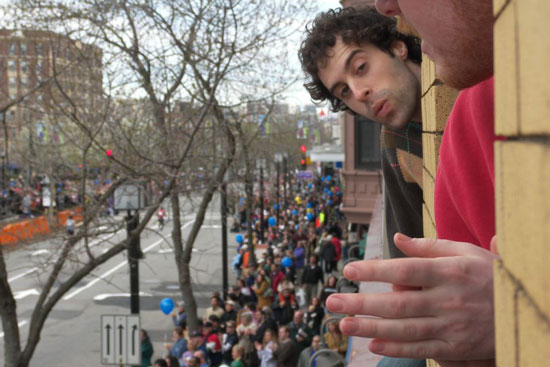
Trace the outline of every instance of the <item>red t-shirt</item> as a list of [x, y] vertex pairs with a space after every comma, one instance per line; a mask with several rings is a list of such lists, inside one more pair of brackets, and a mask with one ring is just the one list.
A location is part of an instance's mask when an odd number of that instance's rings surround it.
[[486, 249], [490, 249], [490, 241], [495, 232], [495, 205], [493, 148], [495, 139], [494, 130], [494, 78], [489, 79], [461, 92], [458, 97], [448, 120], [441, 145], [439, 163], [435, 187], [435, 219], [438, 238], [473, 243]]

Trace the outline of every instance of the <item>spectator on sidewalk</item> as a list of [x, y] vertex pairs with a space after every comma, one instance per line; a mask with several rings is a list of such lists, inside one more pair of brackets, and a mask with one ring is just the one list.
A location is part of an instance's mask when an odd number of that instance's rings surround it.
[[220, 320], [223, 316], [224, 312], [223, 308], [220, 307], [219, 300], [217, 297], [211, 297], [211, 307], [207, 308], [205, 312], [203, 320], [204, 320], [204, 322], [208, 321], [209, 316], [212, 315], [216, 315]]
[[290, 338], [290, 331], [288, 326], [284, 325], [279, 328], [279, 345], [273, 350], [273, 355], [277, 361], [277, 367], [297, 367], [298, 356], [297, 349], [294, 343]]
[[141, 362], [142, 367], [149, 367], [151, 364], [151, 358], [154, 352], [154, 349], [147, 332], [146, 330], [142, 329], [140, 334], [141, 340], [141, 356], [142, 364]]
[[175, 327], [172, 333], [172, 337], [173, 343], [169, 344], [165, 344], [165, 347], [168, 351], [169, 355], [174, 357], [178, 359], [182, 358], [183, 354], [187, 349], [187, 341], [184, 337], [183, 330], [181, 327]]
[[172, 316], [173, 323], [175, 327], [181, 327], [185, 330], [186, 322], [186, 317], [184, 303], [183, 301], [179, 301], [177, 304], [177, 314], [176, 312], [172, 312], [171, 316]]
[[314, 254], [309, 257], [309, 265], [306, 266], [302, 275], [301, 283], [305, 291], [306, 297], [306, 304], [310, 304], [313, 296], [318, 296], [318, 286], [319, 282], [323, 283], [324, 279], [323, 272], [321, 268], [317, 263], [317, 258]]
[[264, 334], [263, 340], [262, 342], [256, 341], [255, 345], [260, 362], [260, 367], [277, 367], [277, 362], [273, 355], [273, 350], [277, 348], [277, 340], [276, 333], [273, 331], [268, 329]]
[[[312, 355], [317, 352], [320, 348], [321, 342], [320, 336], [319, 335], [315, 335], [312, 339], [311, 346], [308, 347], [303, 350], [300, 354], [298, 362], [298, 367], [310, 367], [309, 360], [310, 360]], [[312, 366], [315, 367], [316, 359], [315, 359]]]

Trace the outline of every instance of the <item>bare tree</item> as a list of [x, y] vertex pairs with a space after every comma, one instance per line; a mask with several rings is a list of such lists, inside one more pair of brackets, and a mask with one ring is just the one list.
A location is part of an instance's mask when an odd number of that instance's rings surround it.
[[[197, 327], [196, 303], [193, 294], [190, 264], [192, 249], [204, 219], [207, 207], [235, 158], [237, 143], [235, 136], [241, 123], [227, 112], [242, 109], [250, 99], [273, 97], [285, 89], [295, 78], [284, 62], [284, 45], [311, 8], [307, 1], [192, 0], [188, 1], [156, 0], [85, 0], [77, 2], [21, 0], [12, 14], [22, 28], [39, 27], [63, 38], [87, 45], [81, 48], [70, 47], [79, 63], [90, 63], [91, 70], [100, 70], [101, 85], [92, 92], [100, 97], [92, 103], [74, 91], [62, 72], [62, 66], [52, 61], [49, 85], [50, 114], [61, 116], [59, 127], [63, 132], [67, 143], [49, 147], [64, 159], [82, 163], [79, 179], [82, 198], [89, 194], [88, 165], [103, 164], [114, 180], [108, 189], [84, 207], [84, 225], [77, 235], [65, 241], [55, 261], [45, 268], [48, 272], [33, 313], [26, 342], [22, 344], [17, 324], [16, 303], [7, 280], [7, 271], [0, 246], [0, 313], [5, 333], [5, 366], [28, 366], [40, 338], [40, 333], [51, 310], [69, 289], [103, 263], [126, 249], [129, 243], [141, 233], [162, 201], [169, 196], [174, 220], [172, 239], [182, 296], [186, 303], [190, 330]], [[87, 245], [90, 237], [98, 234], [90, 229], [117, 186], [131, 179], [144, 179], [157, 189], [138, 227], [128, 239], [112, 246], [103, 254], [94, 253]], [[193, 185], [183, 179], [194, 169], [192, 162], [204, 162], [210, 180], [201, 196], [194, 224], [185, 240], [181, 231], [180, 194]], [[205, 142], [200, 139], [201, 128], [208, 121], [219, 134], [216, 155], [197, 157]], [[36, 167], [46, 155], [27, 156]], [[104, 154], [106, 149], [113, 149], [113, 155], [107, 159]], [[86, 258], [74, 254], [83, 250]], [[60, 277], [68, 269], [71, 276]], [[53, 165], [50, 171], [53, 176], [57, 170]], [[91, 49], [101, 52], [90, 56]], [[57, 281], [61, 286], [52, 288]]]

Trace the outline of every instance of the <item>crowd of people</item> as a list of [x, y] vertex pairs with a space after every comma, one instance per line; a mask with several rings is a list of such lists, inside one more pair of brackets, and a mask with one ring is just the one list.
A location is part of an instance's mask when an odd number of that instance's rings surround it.
[[[293, 197], [282, 204], [265, 199], [263, 221], [260, 204], [257, 199], [250, 219], [253, 226], [253, 234], [251, 239], [244, 231], [236, 235], [237, 252], [233, 260], [233, 269], [236, 275], [236, 281], [230, 288], [224, 300], [218, 292], [212, 293], [210, 306], [206, 309], [199, 324], [199, 329], [188, 333], [184, 302], [178, 303], [178, 310], [172, 314], [173, 323], [172, 343], [165, 345], [166, 349], [164, 358], [151, 359], [155, 352], [145, 330], [142, 334], [143, 366], [162, 367], [166, 366], [205, 367], [229, 366], [234, 367], [308, 367], [311, 356], [322, 347], [322, 343], [336, 354], [345, 357], [348, 347], [348, 338], [340, 332], [338, 319], [332, 319], [325, 306], [325, 302], [330, 295], [337, 292], [339, 262], [347, 257], [347, 233], [345, 223], [338, 210], [342, 195], [338, 181], [327, 175], [316, 179], [312, 182], [293, 182], [289, 188]], [[247, 228], [247, 223], [238, 223], [241, 230]]]

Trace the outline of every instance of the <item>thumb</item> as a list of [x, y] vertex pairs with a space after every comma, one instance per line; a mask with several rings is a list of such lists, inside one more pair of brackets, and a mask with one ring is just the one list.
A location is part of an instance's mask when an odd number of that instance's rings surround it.
[[403, 253], [410, 257], [433, 258], [440, 257], [463, 256], [469, 256], [482, 255], [482, 253], [487, 251], [473, 244], [439, 239], [425, 238], [411, 238], [401, 233], [396, 233], [394, 237], [394, 243]]
[[491, 240], [490, 245], [490, 251], [498, 255], [499, 254], [497, 246], [497, 237], [498, 236], [494, 235]]

